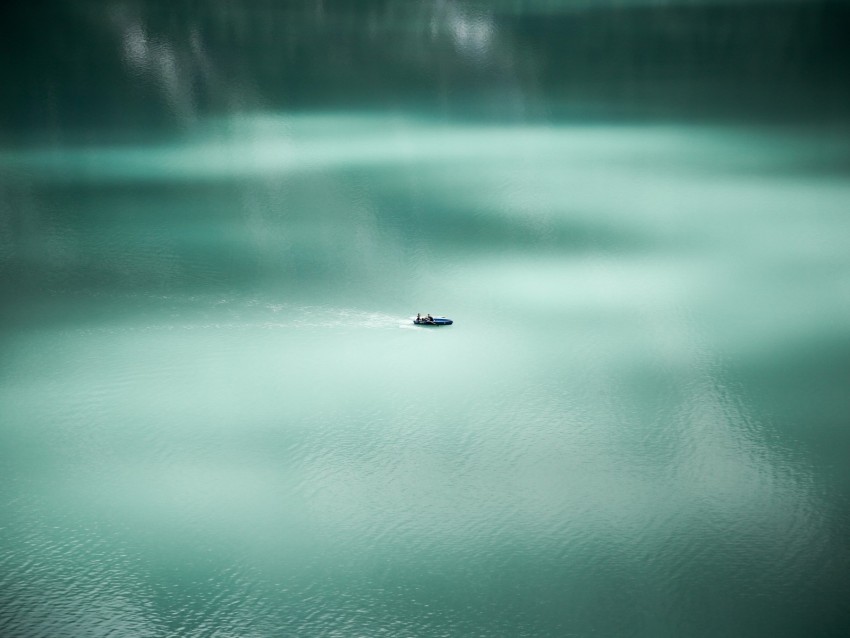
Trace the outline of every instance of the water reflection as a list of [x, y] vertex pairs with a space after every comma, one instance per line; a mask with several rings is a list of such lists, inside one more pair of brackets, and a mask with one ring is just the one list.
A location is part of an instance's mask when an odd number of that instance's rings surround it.
[[[848, 618], [846, 582], [848, 374], [847, 160], [844, 5], [819, 3], [609, 2], [323, 2], [53, 3], [49, 16], [21, 5], [11, 46], [29, 53], [0, 60], [2, 69], [0, 179], [0, 504], [0, 627], [11, 635], [535, 635], [839, 635]], [[451, 315], [452, 328], [422, 331], [409, 322], [416, 311]]]
[[[168, 291], [178, 281], [235, 283], [243, 277], [285, 286], [310, 280], [327, 285], [357, 277], [399, 290], [411, 276], [427, 277], [429, 259], [449, 264], [480, 260], [481, 268], [465, 263], [462, 273], [491, 280], [490, 291], [505, 287], [531, 305], [572, 298], [578, 307], [607, 294], [614, 306], [632, 298], [652, 299], [655, 285], [689, 303], [699, 303], [701, 316], [755, 340], [815, 319], [805, 313], [813, 304], [825, 310], [824, 322], [841, 310], [841, 283], [845, 275], [843, 211], [850, 192], [840, 172], [825, 174], [816, 167], [845, 163], [848, 151], [843, 141], [817, 132], [761, 131], [716, 126], [632, 125], [489, 126], [364, 114], [264, 115], [213, 120], [171, 144], [4, 151], [0, 163], [7, 174], [7, 228], [7, 261], [69, 288], [84, 285], [98, 264], [110, 264], [110, 277], [127, 285]], [[574, 283], [559, 291], [559, 280], [572, 270]], [[220, 254], [231, 255], [227, 269], [220, 268]], [[451, 282], [457, 270], [448, 268], [441, 276]], [[384, 258], [395, 264], [391, 272], [381, 270]], [[531, 250], [550, 261], [529, 260]], [[601, 286], [598, 272], [614, 287]]]
[[[2, 64], [4, 83], [23, 89], [3, 96], [3, 132], [7, 140], [137, 138], [191, 127], [212, 115], [257, 111], [378, 109], [517, 122], [567, 116], [589, 120], [617, 118], [720, 118], [729, 121], [846, 121], [847, 87], [842, 71], [850, 54], [840, 25], [847, 24], [847, 9], [842, 3], [746, 2], [732, 5], [713, 2], [487, 3], [468, 1], [416, 3], [382, 0], [356, 3], [326, 0], [288, 3], [256, 2], [244, 7], [216, 1], [199, 6], [183, 1], [165, 7], [145, 2], [51, 3], [48, 22], [32, 8], [16, 8], [17, 28], [10, 38], [17, 62]], [[90, 76], [80, 69], [99, 69]]]

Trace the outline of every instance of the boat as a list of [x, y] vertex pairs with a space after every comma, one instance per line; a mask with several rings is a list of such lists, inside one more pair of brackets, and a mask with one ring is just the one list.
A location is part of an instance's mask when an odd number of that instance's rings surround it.
[[430, 319], [426, 317], [421, 317], [413, 320], [414, 323], [418, 325], [435, 326], [453, 325], [453, 320], [445, 317], [431, 317]]

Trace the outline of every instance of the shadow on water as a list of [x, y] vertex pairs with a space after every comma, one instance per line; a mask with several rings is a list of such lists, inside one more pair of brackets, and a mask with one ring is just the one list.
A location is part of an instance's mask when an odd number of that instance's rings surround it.
[[124, 138], [136, 142], [191, 127], [213, 115], [257, 109], [307, 112], [317, 109], [382, 109], [435, 112], [448, 117], [517, 122], [538, 119], [720, 118], [754, 123], [844, 120], [849, 93], [844, 74], [850, 55], [845, 33], [850, 14], [845, 2], [631, 2], [557, 3], [535, 0], [520, 3], [496, 2], [411, 3], [397, 0], [256, 2], [244, 7], [225, 2], [196, 3], [185, 0], [165, 5], [148, 2], [49, 2], [37, 8], [19, 2], [5, 10], [2, 39], [7, 54], [0, 66], [0, 80], [5, 87], [0, 114], [5, 144], [35, 136], [50, 142]]

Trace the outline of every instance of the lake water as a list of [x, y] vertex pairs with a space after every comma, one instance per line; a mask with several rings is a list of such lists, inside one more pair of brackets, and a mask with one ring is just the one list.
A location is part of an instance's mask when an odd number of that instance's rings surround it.
[[[15, 10], [1, 73], [0, 195], [0, 636], [18, 637], [196, 637], [845, 636], [850, 628], [850, 123], [843, 4], [622, 2], [416, 3], [371, 0], [363, 3], [81, 3]], [[417, 312], [451, 316], [454, 326], [425, 329], [410, 322]]]

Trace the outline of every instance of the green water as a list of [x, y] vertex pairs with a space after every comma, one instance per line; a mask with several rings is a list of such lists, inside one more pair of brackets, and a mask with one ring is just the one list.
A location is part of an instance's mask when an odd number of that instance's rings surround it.
[[[586, 2], [370, 3], [54, 3], [44, 10], [17, 8], [3, 26], [12, 52], [0, 66], [0, 294], [0, 636], [47, 637], [844, 636], [850, 627], [850, 174], [843, 4], [606, 2], [591, 9]], [[452, 317], [451, 327], [420, 328], [410, 322], [417, 311]]]

